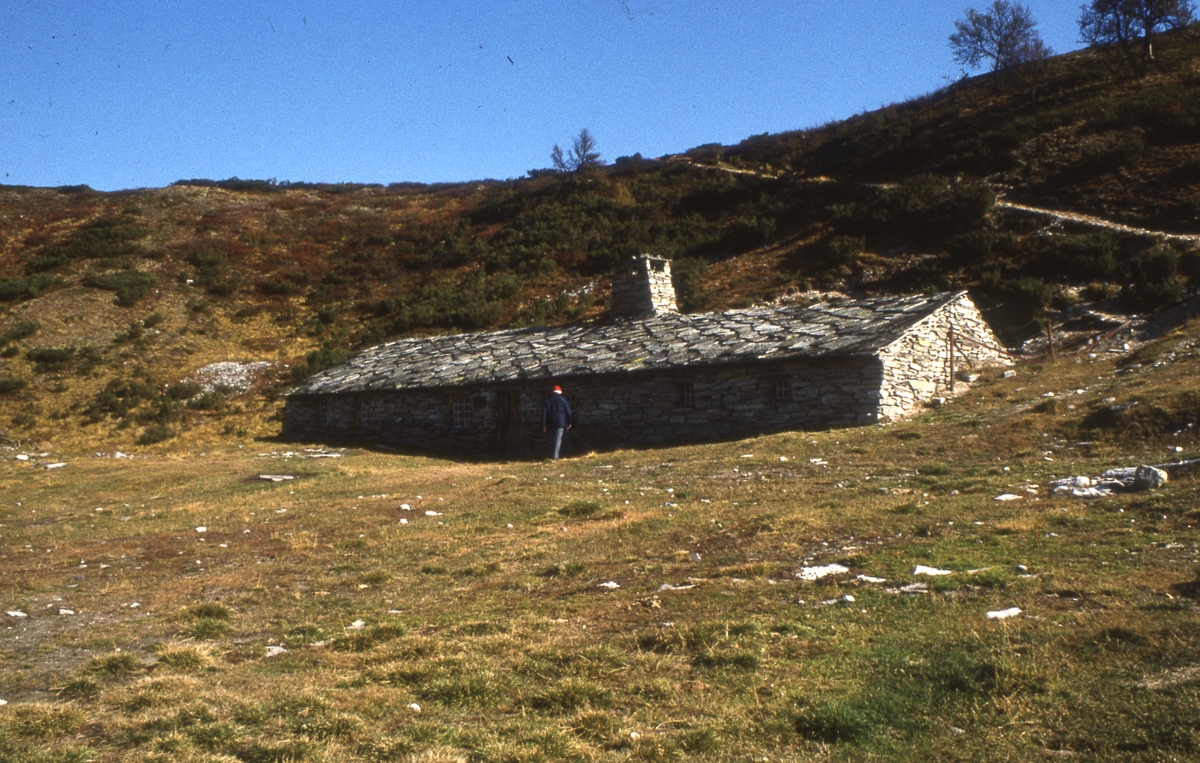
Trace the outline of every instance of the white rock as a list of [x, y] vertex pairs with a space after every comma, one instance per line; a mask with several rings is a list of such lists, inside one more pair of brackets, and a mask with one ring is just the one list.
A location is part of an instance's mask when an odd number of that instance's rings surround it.
[[27, 617], [27, 614], [20, 611], [12, 610], [5, 613], [10, 617], [19, 618], [23, 618]]
[[988, 619], [1007, 619], [1018, 615], [1023, 611], [1019, 608], [1013, 607], [1007, 609], [995, 611], [990, 611], [986, 613]]
[[421, 706], [417, 703], [414, 702], [407, 705], [407, 709], [417, 713], [421, 712]]
[[199, 526], [194, 529], [198, 533], [204, 533], [208, 530], [206, 526]]
[[788, 460], [789, 459], [785, 456], [780, 456], [779, 459], [780, 462], [787, 462]]
[[1008, 501], [1019, 500], [1021, 496], [1009, 493], [1005, 493], [1000, 495], [995, 498], [996, 501], [1000, 501], [1004, 502]]
[[867, 575], [860, 574], [855, 578], [864, 582], [873, 583], [882, 583], [886, 582], [886, 579], [879, 578]]
[[1002, 377], [1006, 379], [1013, 378], [1017, 375], [1016, 371], [1012, 370], [1007, 370], [1003, 372]]
[[0, 706], [4, 706], [8, 704], [8, 703], [6, 700], [0, 699]]
[[405, 503], [404, 503], [400, 505], [400, 509], [406, 511], [412, 510], [409, 504]]
[[618, 583], [614, 581], [608, 581], [598, 584], [598, 587], [609, 589], [616, 589], [620, 587]]
[[347, 630], [360, 630], [365, 628], [366, 622], [362, 620], [357, 620], [348, 626], [347, 625]]
[[408, 523], [408, 519], [406, 518], [402, 518], [399, 520], [399, 524], [403, 525], [407, 525]]
[[691, 561], [697, 563], [701, 562], [701, 555], [697, 552], [691, 552], [689, 556]]
[[139, 602], [133, 602], [128, 606], [132, 609], [140, 608], [140, 606], [141, 606]]
[[659, 586], [658, 591], [673, 591], [686, 590], [694, 588], [695, 584], [690, 584], [676, 585], [668, 583], [664, 583]]
[[921, 582], [917, 582], [902, 587], [898, 590], [903, 593], [923, 593], [928, 591], [928, 587], [926, 583]]
[[69, 609], [65, 608], [61, 608], [57, 611], [59, 615], [72, 615], [76, 614], [74, 610]]
[[49, 470], [57, 469], [65, 467], [68, 464], [61, 462], [53, 463], [44, 465], [44, 469]]
[[835, 563], [823, 566], [803, 567], [795, 576], [803, 580], [812, 581], [831, 575], [844, 573], [849, 571], [848, 567]]
[[855, 602], [855, 598], [850, 594], [844, 594], [840, 600], [846, 603], [851, 603]]
[[917, 565], [912, 573], [915, 575], [938, 576], [952, 575], [953, 571]]
[[439, 516], [442, 515], [438, 512], [427, 510], [425, 513], [426, 516]]
[[29, 461], [30, 457], [29, 456], [24, 454], [16, 455], [16, 459], [20, 461]]
[[280, 645], [269, 645], [265, 647], [267, 658], [272, 657], [289, 652], [286, 648]]

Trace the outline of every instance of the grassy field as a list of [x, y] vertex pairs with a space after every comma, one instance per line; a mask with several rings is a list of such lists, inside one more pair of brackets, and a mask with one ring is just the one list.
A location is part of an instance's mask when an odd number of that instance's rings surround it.
[[[985, 378], [967, 395], [911, 421], [883, 427], [779, 435], [729, 444], [577, 455], [559, 462], [480, 463], [269, 441], [147, 448], [128, 460], [8, 449], [0, 465], [0, 618], [0, 761], [136, 761], [938, 760], [1187, 760], [1200, 755], [1200, 561], [1196, 478], [1182, 474], [1157, 491], [1086, 500], [1051, 495], [1049, 479], [1197, 456], [1194, 325], [1128, 357], [1071, 358]], [[811, 581], [797, 578], [801, 569], [836, 563], [848, 571]], [[1006, 620], [987, 616], [1012, 607], [1022, 611]], [[918, 565], [952, 573], [917, 575]]]

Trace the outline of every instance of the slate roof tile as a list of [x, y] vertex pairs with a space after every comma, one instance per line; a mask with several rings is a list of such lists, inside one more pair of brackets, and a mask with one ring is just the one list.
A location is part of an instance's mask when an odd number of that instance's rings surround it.
[[914, 323], [961, 296], [961, 292], [927, 296], [882, 298], [736, 310], [720, 313], [691, 314], [667, 313], [648, 317], [481, 333], [402, 339], [366, 350], [353, 358], [314, 375], [289, 394], [296, 395], [460, 386], [503, 381], [624, 372], [689, 365], [739, 362], [762, 359], [813, 357], [830, 354], [871, 354], [895, 341]]

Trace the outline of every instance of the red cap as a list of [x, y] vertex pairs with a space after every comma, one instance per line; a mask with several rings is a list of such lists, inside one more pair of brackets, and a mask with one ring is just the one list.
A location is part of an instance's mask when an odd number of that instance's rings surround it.
[[561, 386], [556, 385], [553, 389], [554, 392], [559, 392], [561, 394], [562, 390]]

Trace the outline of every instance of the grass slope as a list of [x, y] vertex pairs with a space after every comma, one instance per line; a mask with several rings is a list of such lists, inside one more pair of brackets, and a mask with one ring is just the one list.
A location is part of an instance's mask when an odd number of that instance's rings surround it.
[[[1195, 477], [1184, 475], [1153, 492], [1084, 500], [1051, 495], [1049, 479], [1197, 455], [1195, 379], [1200, 370], [1193, 323], [1124, 358], [1078, 356], [986, 377], [971, 393], [915, 420], [884, 427], [777, 435], [737, 443], [580, 456], [556, 463], [464, 463], [353, 450], [336, 452], [251, 444], [122, 460], [75, 457], [52, 471], [7, 455], [0, 467], [0, 575], [6, 626], [0, 644], [0, 759], [8, 761], [895, 760], [1190, 759], [1200, 750], [1194, 711], [1200, 696], [1200, 536]], [[850, 571], [811, 582], [795, 577], [800, 568], [834, 563]], [[953, 572], [936, 578], [914, 575], [917, 564]], [[1022, 613], [1001, 621], [986, 614], [1014, 607]], [[294, 475], [294, 480], [267, 482], [259, 474]]]

